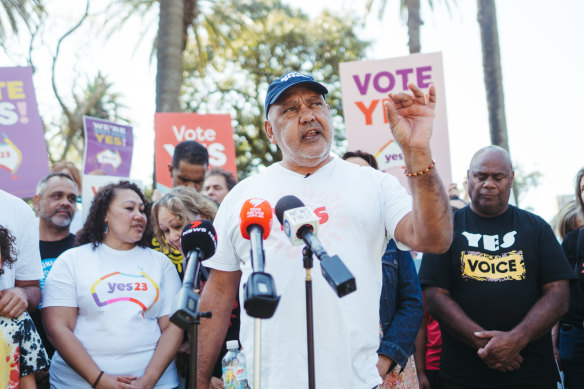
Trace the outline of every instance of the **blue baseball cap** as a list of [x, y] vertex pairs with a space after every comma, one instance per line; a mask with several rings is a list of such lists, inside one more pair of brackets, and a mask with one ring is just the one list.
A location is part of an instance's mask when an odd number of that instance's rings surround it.
[[265, 102], [265, 114], [267, 120], [269, 107], [279, 98], [281, 94], [294, 85], [305, 84], [319, 93], [324, 97], [328, 92], [327, 88], [321, 84], [315, 81], [313, 77], [293, 71], [286, 73], [282, 76], [274, 81], [269, 85]]

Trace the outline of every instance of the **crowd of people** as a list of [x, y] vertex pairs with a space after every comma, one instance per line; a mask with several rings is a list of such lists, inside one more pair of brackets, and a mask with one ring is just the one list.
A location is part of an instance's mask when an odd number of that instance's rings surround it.
[[[430, 144], [436, 95], [433, 85], [426, 95], [412, 83], [407, 93], [391, 93], [384, 105], [391, 133], [403, 152], [407, 190], [395, 177], [378, 170], [375, 156], [357, 149], [338, 158], [331, 154], [333, 131], [332, 117], [326, 101], [327, 88], [308, 75], [290, 71], [270, 84], [265, 101], [265, 134], [282, 151], [282, 160], [238, 183], [230, 171], [210, 169], [207, 148], [194, 141], [179, 142], [168, 167], [173, 189], [164, 194], [154, 191], [150, 202], [136, 184], [124, 180], [104, 186], [96, 194], [84, 221], [80, 217], [81, 175], [71, 163], [56, 164], [38, 184], [31, 206], [0, 189], [0, 387], [15, 388], [186, 388], [194, 370], [199, 388], [223, 389], [221, 362], [227, 341], [238, 339], [247, 359], [249, 385], [253, 385], [254, 353], [261, 355], [260, 383], [262, 388], [309, 388], [306, 316], [302, 246], [292, 246], [282, 227], [274, 225], [264, 243], [265, 271], [273, 277], [280, 298], [275, 315], [254, 327], [255, 319], [239, 308], [246, 281], [254, 271], [249, 241], [240, 233], [240, 209], [250, 199], [267, 200], [273, 207], [283, 196], [296, 195], [318, 219], [318, 239], [331, 255], [337, 255], [356, 281], [356, 290], [340, 298], [316, 271], [311, 279], [313, 293], [315, 386], [320, 388], [447, 389], [476, 388], [555, 389], [560, 381], [566, 389], [584, 388], [584, 168], [577, 172], [575, 198], [561, 209], [551, 226], [542, 218], [508, 203], [515, 174], [507, 151], [492, 145], [478, 150], [469, 163], [465, 198], [461, 198], [455, 185], [446, 188], [437, 171]], [[213, 221], [219, 242], [214, 256], [204, 262], [199, 310], [213, 313], [199, 323], [197, 365], [191, 365], [191, 335], [168, 319], [186, 269], [186, 256], [181, 247], [181, 231], [192, 220]], [[261, 337], [261, 351], [255, 349], [257, 336]], [[422, 260], [417, 270], [415, 257]]]

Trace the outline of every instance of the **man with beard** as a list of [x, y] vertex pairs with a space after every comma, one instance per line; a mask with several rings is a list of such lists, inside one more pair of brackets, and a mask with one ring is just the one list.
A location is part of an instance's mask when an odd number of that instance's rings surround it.
[[[436, 96], [435, 87], [429, 86], [428, 96], [414, 84], [409, 84], [409, 93], [391, 93], [384, 105], [393, 136], [403, 151], [411, 197], [393, 176], [333, 157], [330, 152], [333, 140], [333, 117], [325, 99], [328, 89], [311, 76], [291, 71], [270, 84], [266, 97], [264, 131], [271, 143], [278, 146], [282, 154], [282, 160], [241, 181], [224, 197], [214, 222], [218, 238], [217, 252], [204, 265], [213, 269], [201, 297], [199, 311], [212, 310], [212, 317], [201, 321], [199, 329], [198, 388], [208, 388], [212, 370], [227, 330], [233, 298], [253, 272], [249, 241], [242, 237], [238, 212], [247, 199], [262, 199], [274, 206], [285, 195], [297, 196], [319, 215], [319, 238], [331, 254], [339, 254], [356, 281], [357, 290], [339, 299], [316, 268], [312, 279], [314, 294], [314, 387], [344, 389], [376, 389], [391, 366], [378, 367], [379, 327], [379, 300], [381, 293], [381, 259], [389, 239], [394, 239], [403, 250], [409, 248], [423, 252], [443, 252], [448, 249], [452, 236], [451, 214], [443, 185], [436, 171], [430, 146]], [[261, 324], [261, 366], [256, 367], [263, 388], [293, 389], [309, 387], [307, 359], [307, 332], [303, 324], [306, 311], [304, 285], [307, 272], [302, 265], [302, 246], [292, 247], [284, 231], [274, 225], [264, 244], [267, 271], [272, 275], [281, 297], [275, 315]], [[242, 310], [240, 335], [249, 373], [254, 371], [254, 320]]]
[[[62, 172], [49, 173], [38, 183], [33, 201], [35, 209], [39, 217], [39, 243], [43, 272], [43, 277], [40, 282], [42, 290], [46, 278], [56, 259], [60, 254], [73, 246], [75, 236], [70, 231], [70, 226], [75, 213], [78, 190], [77, 185], [69, 174]], [[49, 356], [53, 357], [54, 349], [47, 338], [41, 322], [39, 310], [35, 310], [31, 315]], [[48, 368], [35, 373], [39, 388], [48, 387], [49, 379]]]

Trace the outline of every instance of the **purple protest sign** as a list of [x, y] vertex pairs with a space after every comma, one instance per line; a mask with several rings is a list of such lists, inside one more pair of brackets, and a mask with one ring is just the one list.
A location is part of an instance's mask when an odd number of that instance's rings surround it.
[[32, 67], [5, 67], [0, 69], [0, 188], [21, 198], [29, 198], [33, 196], [38, 181], [48, 173], [48, 156], [43, 133], [43, 126], [38, 110], [32, 79]]
[[84, 116], [85, 143], [85, 159], [84, 174], [94, 174], [98, 172], [103, 175], [121, 177], [129, 177], [132, 159], [133, 143], [132, 127], [96, 118]]

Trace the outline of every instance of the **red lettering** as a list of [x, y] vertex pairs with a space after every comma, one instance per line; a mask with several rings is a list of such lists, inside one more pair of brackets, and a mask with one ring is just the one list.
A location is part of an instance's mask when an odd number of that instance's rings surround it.
[[325, 206], [314, 209], [314, 213], [319, 217], [319, 224], [323, 224], [328, 221], [329, 217], [327, 211], [326, 213], [326, 208]]
[[372, 100], [371, 105], [368, 107], [365, 106], [363, 102], [359, 101], [354, 103], [357, 105], [357, 106], [365, 116], [365, 124], [367, 125], [371, 125], [372, 123], [372, 114], [376, 107], [379, 102], [379, 100]]

